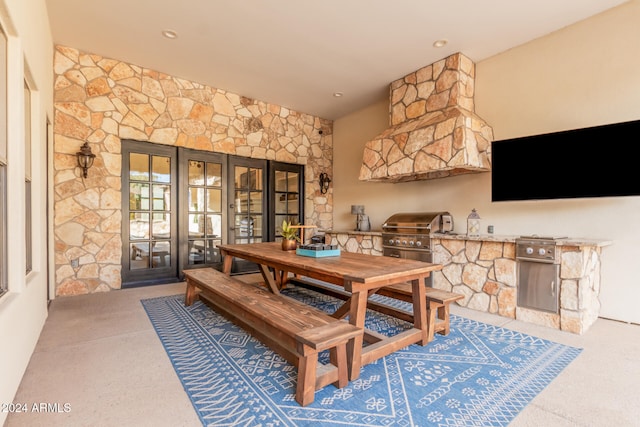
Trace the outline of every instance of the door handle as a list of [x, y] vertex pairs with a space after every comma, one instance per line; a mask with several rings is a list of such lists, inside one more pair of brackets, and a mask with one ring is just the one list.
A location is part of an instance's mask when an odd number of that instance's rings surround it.
[[555, 298], [556, 292], [555, 280], [552, 280], [550, 283], [551, 289], [550, 289], [552, 296], [554, 296]]

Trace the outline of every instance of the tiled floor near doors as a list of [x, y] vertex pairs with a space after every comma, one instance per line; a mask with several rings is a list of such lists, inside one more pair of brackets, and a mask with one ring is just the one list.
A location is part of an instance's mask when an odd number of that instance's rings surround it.
[[[60, 412], [10, 414], [4, 427], [61, 426], [68, 427], [85, 426], [200, 426], [199, 421], [141, 304], [139, 299], [184, 293], [185, 283], [180, 283], [58, 299], [52, 303], [47, 321], [14, 402], [59, 404]], [[501, 326], [584, 349], [581, 355], [566, 368], [512, 423], [513, 427], [626, 426], [640, 426], [640, 326], [600, 319], [582, 336], [557, 331], [453, 306], [454, 313], [480, 321]]]

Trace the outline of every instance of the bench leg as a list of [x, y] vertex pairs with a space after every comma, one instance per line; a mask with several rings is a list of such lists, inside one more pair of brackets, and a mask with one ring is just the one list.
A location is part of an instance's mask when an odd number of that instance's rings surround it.
[[314, 400], [316, 380], [316, 371], [318, 359], [318, 353], [307, 347], [309, 354], [300, 357], [298, 363], [298, 374], [295, 400], [302, 406], [306, 406], [312, 403]]
[[429, 300], [427, 311], [428, 317], [428, 341], [430, 342], [434, 340], [435, 330], [437, 318], [436, 313], [437, 315], [437, 309], [439, 305]]
[[347, 354], [346, 343], [341, 343], [343, 344], [339, 344], [334, 348], [330, 349], [330, 360], [333, 365], [337, 367], [338, 373], [338, 381], [332, 384], [336, 387], [341, 388], [347, 386], [349, 380], [348, 376], [347, 359]]
[[[349, 380], [348, 350], [347, 345], [354, 342], [356, 337], [362, 337], [362, 331], [344, 324], [346, 328], [340, 327], [340, 335], [329, 335], [324, 327], [321, 333], [316, 329], [311, 329], [316, 334], [305, 334], [297, 336], [298, 368], [298, 375], [295, 400], [302, 406], [310, 405], [314, 400], [315, 391], [332, 384], [337, 388], [347, 387]], [[324, 365], [318, 372], [318, 354], [324, 350], [329, 350], [330, 365]]]
[[445, 303], [443, 306], [438, 308], [438, 318], [443, 321], [443, 328], [439, 333], [443, 335], [448, 335], [450, 331], [450, 327], [449, 316], [450, 316], [449, 303]]
[[[436, 332], [442, 335], [448, 335], [450, 332], [450, 311], [449, 302], [442, 304], [432, 301], [430, 301], [428, 310], [429, 324], [429, 340], [432, 341]], [[437, 325], [436, 322], [440, 322]]]

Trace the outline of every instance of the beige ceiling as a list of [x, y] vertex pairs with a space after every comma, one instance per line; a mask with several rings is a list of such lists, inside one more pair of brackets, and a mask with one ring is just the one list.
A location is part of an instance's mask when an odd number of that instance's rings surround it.
[[[116, 59], [328, 119], [335, 119], [386, 97], [389, 82], [456, 52], [461, 52], [476, 62], [626, 2], [619, 0], [243, 0], [46, 0], [55, 43]], [[170, 41], [160, 34], [165, 28], [177, 32], [178, 38]], [[447, 39], [449, 44], [442, 48], [433, 48], [433, 41]], [[334, 92], [342, 92], [344, 97], [333, 97]]]

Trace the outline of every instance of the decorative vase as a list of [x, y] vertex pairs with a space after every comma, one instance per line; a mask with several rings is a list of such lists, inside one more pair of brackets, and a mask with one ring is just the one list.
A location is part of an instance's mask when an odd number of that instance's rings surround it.
[[297, 247], [297, 241], [294, 239], [283, 239], [281, 243], [282, 247], [282, 250], [287, 251], [291, 251], [296, 249]]

